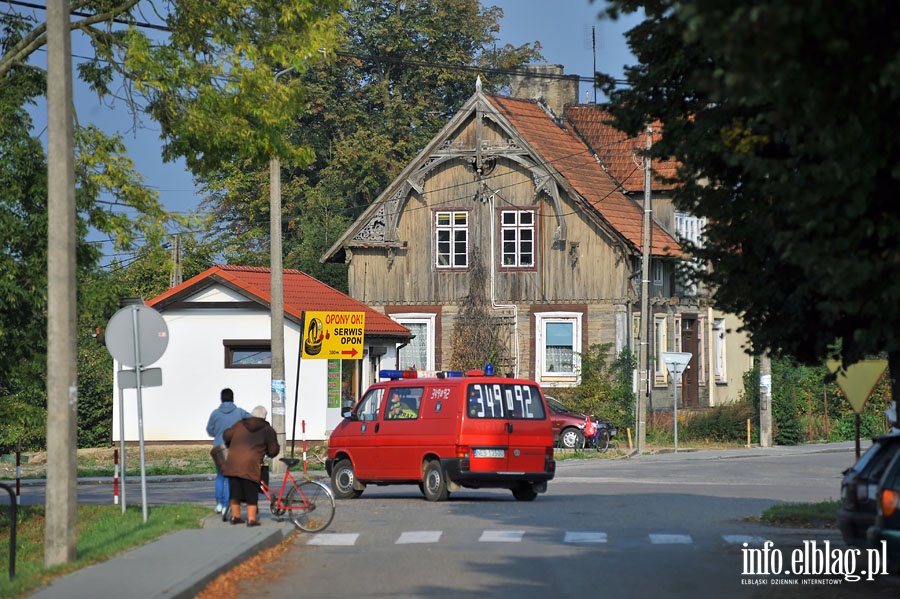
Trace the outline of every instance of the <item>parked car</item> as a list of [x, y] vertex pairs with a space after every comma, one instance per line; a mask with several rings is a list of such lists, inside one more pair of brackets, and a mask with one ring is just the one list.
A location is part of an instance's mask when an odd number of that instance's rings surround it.
[[[585, 440], [583, 431], [586, 423], [587, 415], [570, 409], [554, 397], [545, 395], [553, 427], [553, 438], [555, 446], [570, 449], [581, 448], [585, 447]], [[617, 433], [616, 427], [608, 420], [595, 416], [591, 416], [599, 432], [596, 449], [603, 450], [608, 448], [610, 441]]]
[[900, 573], [900, 451], [895, 451], [894, 455], [881, 479], [876, 494], [876, 513], [873, 525], [867, 530], [867, 539], [870, 547], [880, 548], [883, 540], [886, 554], [886, 564], [882, 564], [882, 569], [879, 573]]
[[900, 433], [891, 433], [874, 438], [872, 445], [851, 468], [844, 471], [841, 486], [841, 505], [837, 512], [837, 521], [844, 540], [849, 546], [868, 547], [867, 530], [874, 523], [876, 515], [876, 492], [880, 481], [892, 459], [900, 452]]

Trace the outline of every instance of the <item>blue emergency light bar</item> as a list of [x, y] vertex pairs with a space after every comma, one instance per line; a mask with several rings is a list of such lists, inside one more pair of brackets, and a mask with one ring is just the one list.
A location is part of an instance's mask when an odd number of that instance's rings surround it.
[[[390, 370], [386, 369], [379, 371], [379, 377], [383, 379], [389, 379], [393, 380], [404, 379], [413, 379], [420, 378], [418, 370]], [[463, 373], [459, 371], [430, 371], [423, 372], [421, 378], [449, 378], [462, 377]]]

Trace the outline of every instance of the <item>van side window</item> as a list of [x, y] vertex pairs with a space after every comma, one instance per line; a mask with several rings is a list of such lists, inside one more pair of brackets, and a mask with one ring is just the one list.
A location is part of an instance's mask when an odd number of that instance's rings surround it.
[[386, 419], [414, 419], [418, 418], [424, 389], [420, 387], [402, 388], [391, 389], [389, 396], [388, 405], [386, 409]]
[[364, 421], [372, 421], [377, 420], [384, 393], [384, 389], [379, 388], [370, 390], [360, 401], [356, 409], [356, 414], [359, 420]]
[[467, 415], [471, 418], [533, 419], [542, 419], [546, 417], [543, 403], [539, 390], [536, 385], [512, 384], [508, 383], [498, 384], [473, 384], [468, 385], [467, 394]]

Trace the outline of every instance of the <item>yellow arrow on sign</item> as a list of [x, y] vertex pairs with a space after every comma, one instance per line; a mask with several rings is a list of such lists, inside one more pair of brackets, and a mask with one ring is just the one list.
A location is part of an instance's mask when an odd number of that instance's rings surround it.
[[863, 360], [852, 365], [840, 372], [842, 362], [834, 360], [827, 360], [827, 367], [832, 374], [838, 372], [836, 382], [857, 414], [861, 412], [867, 400], [884, 373], [888, 365], [887, 360]]
[[309, 359], [361, 359], [362, 355], [365, 324], [365, 312], [343, 312], [307, 311], [305, 315], [305, 328], [302, 346], [302, 358]]

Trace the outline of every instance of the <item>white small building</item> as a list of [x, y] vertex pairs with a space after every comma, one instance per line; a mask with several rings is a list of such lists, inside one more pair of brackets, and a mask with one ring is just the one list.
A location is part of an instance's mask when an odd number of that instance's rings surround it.
[[[270, 272], [268, 268], [237, 266], [215, 266], [145, 303], [159, 312], [167, 324], [169, 341], [164, 354], [156, 363], [144, 366], [162, 370], [162, 386], [142, 388], [143, 439], [148, 442], [210, 442], [205, 429], [211, 411], [220, 404], [220, 390], [227, 387], [234, 391], [235, 404], [249, 411], [256, 405], [266, 406], [271, 423], [271, 369]], [[376, 381], [379, 368], [396, 368], [398, 347], [402, 347], [411, 337], [409, 330], [386, 316], [302, 272], [286, 269], [284, 273], [285, 373], [285, 431], [288, 444], [295, 438], [298, 450], [305, 422], [305, 438], [311, 441], [324, 440], [340, 421], [341, 405]], [[364, 348], [361, 360], [299, 359], [305, 311], [365, 312]], [[137, 393], [135, 389], [118, 390], [119, 362], [114, 362], [113, 440], [120, 441], [120, 397], [124, 406], [124, 437], [127, 442], [139, 440]], [[342, 372], [347, 367], [355, 371], [349, 389], [342, 389]]]

